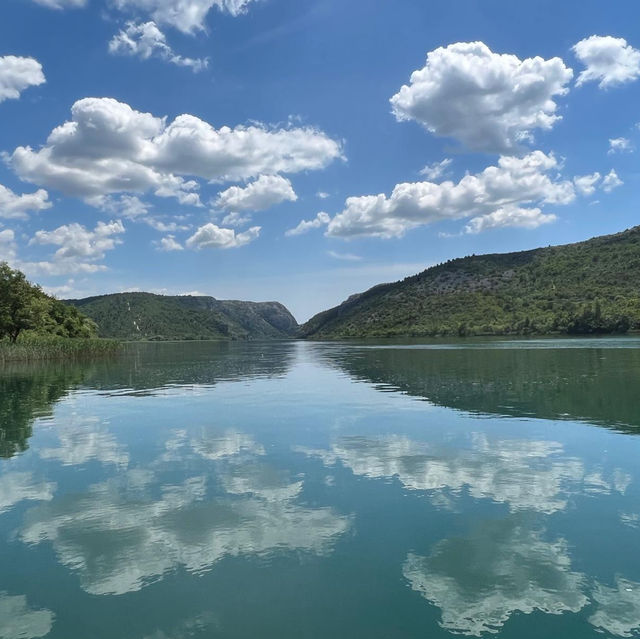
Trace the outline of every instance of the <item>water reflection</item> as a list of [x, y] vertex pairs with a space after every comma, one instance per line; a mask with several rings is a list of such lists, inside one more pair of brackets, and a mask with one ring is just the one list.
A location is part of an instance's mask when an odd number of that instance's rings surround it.
[[10, 510], [17, 504], [24, 500], [41, 501], [50, 501], [53, 497], [56, 486], [54, 482], [48, 482], [41, 479], [36, 479], [32, 472], [9, 471], [0, 475], [0, 514]]
[[532, 348], [497, 346], [492, 348], [490, 343], [483, 348], [428, 349], [357, 347], [317, 347], [317, 356], [331, 365], [343, 370], [354, 378], [423, 398], [439, 405], [477, 413], [552, 419], [577, 419], [636, 433], [640, 424], [640, 405], [636, 399], [640, 384], [640, 348]]
[[70, 364], [40, 364], [34, 365], [0, 365], [0, 457], [8, 458], [28, 449], [28, 441], [32, 434], [32, 422], [37, 417], [50, 415], [55, 403], [65, 396], [71, 388], [79, 384], [86, 376], [87, 368]]
[[459, 496], [466, 490], [475, 499], [487, 499], [507, 504], [512, 511], [531, 509], [548, 514], [565, 509], [570, 495], [585, 492], [609, 494], [615, 491], [624, 495], [632, 477], [619, 469], [615, 469], [606, 476], [601, 469], [586, 472], [583, 461], [565, 455], [562, 444], [552, 441], [506, 439], [492, 440], [484, 433], [472, 433], [468, 439], [445, 445], [416, 441], [404, 436], [390, 436], [374, 439], [358, 436], [339, 438], [328, 451], [299, 448], [301, 452], [321, 458], [325, 464], [332, 466], [338, 461], [358, 475], [373, 478], [396, 478], [408, 489], [430, 492], [434, 504], [451, 507], [451, 497]]
[[583, 575], [572, 570], [566, 541], [561, 538], [547, 540], [544, 529], [531, 526], [524, 516], [512, 516], [504, 519], [480, 523], [467, 538], [450, 538], [438, 543], [428, 557], [409, 554], [403, 566], [403, 573], [412, 588], [441, 609], [441, 626], [449, 631], [478, 637], [485, 632], [497, 632], [516, 610], [525, 614], [540, 611], [549, 614], [560, 614], [567, 611], [578, 612], [589, 602], [582, 590], [585, 580]]
[[[193, 450], [212, 461], [220, 479], [215, 485], [209, 474], [191, 476], [178, 483], [170, 483], [154, 461], [146, 468], [134, 468], [106, 481], [91, 485], [86, 491], [62, 496], [53, 502], [35, 507], [26, 513], [20, 537], [27, 544], [52, 543], [61, 564], [78, 573], [83, 590], [95, 595], [120, 594], [136, 591], [161, 578], [166, 572], [182, 567], [190, 573], [208, 572], [222, 558], [290, 551], [306, 552], [321, 555], [331, 551], [334, 541], [349, 529], [351, 520], [327, 507], [308, 508], [294, 502], [302, 487], [301, 481], [291, 481], [286, 473], [254, 459], [265, 452], [251, 438], [239, 432], [228, 431], [193, 443]], [[229, 465], [229, 457], [239, 456], [237, 464]], [[177, 450], [174, 442], [168, 449]], [[182, 464], [181, 475], [187, 470]]]
[[56, 447], [43, 447], [38, 453], [41, 459], [58, 461], [64, 465], [82, 465], [94, 459], [103, 464], [113, 464], [117, 466], [126, 466], [129, 460], [129, 456], [124, 447], [116, 442], [115, 438], [98, 418], [73, 414], [70, 419], [56, 425], [55, 432], [59, 442]]
[[30, 607], [25, 595], [10, 595], [5, 592], [0, 592], [0, 638], [5, 639], [34, 639], [46, 636], [51, 630], [54, 619], [53, 613], [46, 609], [38, 609]]

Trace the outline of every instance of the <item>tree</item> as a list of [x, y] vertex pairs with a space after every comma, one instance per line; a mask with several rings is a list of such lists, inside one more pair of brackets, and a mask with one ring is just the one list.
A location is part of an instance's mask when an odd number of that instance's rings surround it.
[[97, 334], [97, 325], [77, 309], [45, 294], [39, 286], [31, 284], [22, 272], [10, 268], [6, 262], [0, 262], [0, 339], [8, 338], [14, 344], [22, 332], [27, 330], [44, 335], [52, 335], [68, 338], [92, 338]]
[[22, 331], [37, 328], [42, 325], [49, 309], [50, 301], [40, 288], [29, 283], [24, 274], [19, 271], [11, 269], [6, 262], [0, 262], [0, 337], [8, 337], [14, 344]]

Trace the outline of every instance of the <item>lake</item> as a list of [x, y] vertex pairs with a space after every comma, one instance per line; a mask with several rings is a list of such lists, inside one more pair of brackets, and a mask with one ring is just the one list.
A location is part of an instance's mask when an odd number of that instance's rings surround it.
[[0, 639], [60, 639], [309, 638], [435, 638], [457, 636], [538, 639], [640, 636], [640, 338], [587, 339], [329, 343], [296, 342], [136, 344], [118, 359], [80, 364], [17, 365], [0, 370]]

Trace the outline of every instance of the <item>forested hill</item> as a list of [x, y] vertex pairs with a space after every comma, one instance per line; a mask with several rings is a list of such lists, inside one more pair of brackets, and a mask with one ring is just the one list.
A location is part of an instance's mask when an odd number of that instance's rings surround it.
[[614, 235], [598, 237], [579, 243], [514, 253], [473, 256], [452, 260], [395, 283], [379, 285], [361, 294], [354, 295], [340, 305], [315, 316], [301, 327], [300, 336], [311, 338], [344, 338], [378, 336], [399, 336], [539, 334], [563, 333], [568, 334], [610, 333], [640, 329], [640, 226]]
[[297, 321], [284, 306], [276, 302], [259, 303], [239, 301], [223, 301], [204, 296], [164, 296], [138, 292], [106, 295], [65, 301], [78, 308], [97, 323], [100, 336], [128, 339], [265, 339], [293, 337], [298, 329]]

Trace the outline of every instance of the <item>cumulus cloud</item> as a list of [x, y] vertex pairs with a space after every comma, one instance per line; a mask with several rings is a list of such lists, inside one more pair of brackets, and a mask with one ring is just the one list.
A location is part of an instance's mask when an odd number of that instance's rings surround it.
[[46, 190], [40, 189], [33, 193], [18, 195], [8, 188], [0, 184], [0, 218], [11, 219], [26, 219], [29, 213], [44, 210], [52, 206], [48, 200], [48, 194]]
[[16, 256], [15, 232], [11, 229], [0, 230], [0, 261], [8, 261], [10, 262], [14, 260]]
[[54, 615], [49, 609], [32, 609], [28, 604], [26, 596], [22, 595], [10, 595], [5, 592], [0, 592], [0, 636], [4, 639], [34, 639], [43, 637], [51, 631], [54, 620]]
[[199, 250], [205, 248], [219, 248], [223, 249], [238, 248], [251, 242], [259, 236], [261, 228], [260, 226], [254, 226], [244, 232], [238, 233], [232, 229], [222, 228], [212, 223], [208, 223], [196, 229], [198, 230], [186, 240], [186, 246], [191, 249]]
[[185, 33], [191, 33], [205, 28], [205, 19], [210, 10], [215, 7], [222, 12], [235, 16], [245, 13], [253, 0], [121, 0], [114, 0], [114, 5], [120, 10], [150, 15], [155, 22], [173, 27]]
[[258, 176], [321, 169], [342, 156], [341, 145], [313, 127], [295, 128], [270, 128], [260, 125], [215, 128], [208, 123], [192, 115], [180, 115], [172, 121], [134, 110], [128, 105], [109, 98], [86, 98], [76, 102], [72, 107], [70, 120], [55, 128], [42, 148], [19, 147], [7, 158], [10, 164], [22, 179], [59, 190], [68, 195], [82, 197], [91, 202], [102, 196], [119, 193], [138, 194], [150, 191], [160, 197], [173, 197], [183, 204], [200, 205], [197, 181], [182, 176], [190, 176], [212, 181], [238, 181]]
[[158, 244], [158, 250], [165, 252], [181, 251], [185, 248], [177, 241], [173, 235], [168, 235], [162, 238], [161, 239]]
[[627, 44], [625, 38], [617, 38], [610, 36], [599, 36], [593, 35], [575, 44], [572, 48], [576, 56], [586, 67], [579, 75], [576, 82], [578, 86], [591, 81], [596, 81], [601, 89], [606, 89], [618, 85], [636, 80], [640, 75], [640, 51]]
[[325, 212], [319, 212], [314, 219], [307, 221], [303, 220], [295, 227], [286, 231], [285, 236], [294, 236], [303, 234], [308, 232], [311, 230], [320, 228], [329, 224], [331, 220], [330, 216]]
[[597, 171], [592, 174], [574, 177], [574, 184], [578, 193], [585, 196], [591, 195], [595, 192], [597, 184], [601, 181], [601, 174]]
[[289, 180], [279, 175], [261, 175], [258, 179], [252, 182], [245, 187], [233, 186], [220, 193], [214, 202], [214, 206], [219, 209], [237, 212], [246, 211], [261, 211], [286, 201], [297, 201], [297, 196]]
[[40, 63], [32, 58], [9, 55], [0, 57], [0, 102], [10, 99], [15, 99], [19, 98], [22, 91], [31, 86], [37, 86], [45, 83], [45, 77]]
[[609, 149], [608, 154], [631, 152], [635, 149], [632, 143], [629, 139], [623, 137], [617, 138], [609, 139]]
[[146, 217], [151, 207], [148, 203], [144, 202], [136, 196], [123, 194], [118, 197], [112, 196], [98, 196], [89, 200], [88, 203], [104, 211], [124, 218], [133, 220]]
[[542, 223], [552, 221], [540, 212], [526, 213], [522, 206], [528, 204], [568, 204], [576, 198], [573, 182], [557, 178], [558, 162], [554, 156], [535, 151], [521, 158], [502, 156], [497, 165], [488, 167], [476, 175], [468, 174], [459, 181], [405, 183], [397, 185], [389, 197], [383, 194], [348, 198], [345, 209], [330, 220], [326, 235], [340, 237], [370, 236], [384, 238], [400, 237], [410, 229], [440, 221], [473, 217], [494, 216], [485, 218], [488, 227], [500, 221], [532, 224], [532, 220]]
[[517, 206], [505, 206], [489, 214], [472, 218], [469, 223], [465, 226], [465, 233], [472, 234], [476, 234], [487, 230], [499, 228], [512, 227], [530, 229], [534, 229], [544, 224], [555, 222], [558, 217], [554, 214], [545, 214], [538, 208], [521, 208]]
[[176, 54], [166, 41], [166, 37], [153, 21], [137, 24], [133, 22], [128, 22], [125, 28], [112, 38], [109, 44], [109, 52], [113, 54], [133, 56], [146, 60], [152, 57], [156, 57], [178, 66], [189, 67], [195, 72], [201, 71], [207, 67], [208, 59], [197, 59], [186, 57]]
[[546, 60], [538, 57], [521, 60], [514, 55], [493, 53], [483, 42], [453, 44], [428, 52], [426, 66], [412, 73], [409, 84], [404, 86], [391, 99], [392, 110], [398, 120], [415, 120], [437, 136], [454, 138], [472, 150], [505, 153], [511, 153], [520, 148], [523, 141], [531, 140], [535, 129], [548, 130], [562, 117], [556, 114], [557, 105], [553, 99], [568, 93], [566, 86], [574, 74], [559, 57]]
[[63, 225], [51, 231], [38, 230], [28, 244], [33, 245], [53, 245], [59, 247], [54, 254], [51, 261], [33, 262], [22, 263], [21, 267], [32, 273], [41, 273], [51, 275], [59, 275], [73, 273], [93, 273], [107, 268], [98, 262], [104, 258], [106, 252], [114, 249], [121, 241], [118, 236], [124, 233], [125, 229], [121, 221], [113, 221], [106, 223], [100, 221], [94, 229], [90, 230], [77, 223]]
[[624, 183], [618, 176], [615, 170], [611, 168], [611, 170], [604, 178], [602, 182], [602, 188], [605, 192], [609, 193], [620, 186], [622, 186]]

